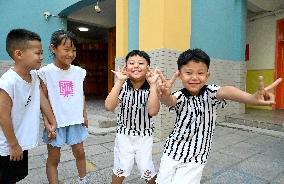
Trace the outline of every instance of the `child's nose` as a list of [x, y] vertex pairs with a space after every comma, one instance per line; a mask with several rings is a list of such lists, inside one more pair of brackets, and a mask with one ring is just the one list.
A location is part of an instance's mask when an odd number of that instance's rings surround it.
[[192, 77], [193, 79], [197, 79], [198, 78], [196, 74], [193, 74]]

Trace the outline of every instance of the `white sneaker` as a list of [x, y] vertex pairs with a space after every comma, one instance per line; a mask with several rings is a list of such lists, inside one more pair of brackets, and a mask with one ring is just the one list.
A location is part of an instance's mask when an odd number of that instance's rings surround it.
[[86, 177], [82, 178], [79, 177], [77, 181], [77, 184], [88, 184], [87, 177], [85, 176]]

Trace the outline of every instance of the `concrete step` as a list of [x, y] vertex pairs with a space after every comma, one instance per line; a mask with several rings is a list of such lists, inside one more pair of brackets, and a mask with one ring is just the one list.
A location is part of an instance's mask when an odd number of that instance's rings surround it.
[[284, 111], [280, 110], [272, 110], [274, 111], [268, 110], [257, 110], [249, 109], [243, 114], [235, 114], [226, 116], [226, 122], [236, 124], [253, 127], [277, 131], [284, 132]]
[[105, 128], [116, 127], [116, 117], [112, 116], [107, 116], [95, 114], [89, 114], [88, 116], [89, 124], [98, 128]]

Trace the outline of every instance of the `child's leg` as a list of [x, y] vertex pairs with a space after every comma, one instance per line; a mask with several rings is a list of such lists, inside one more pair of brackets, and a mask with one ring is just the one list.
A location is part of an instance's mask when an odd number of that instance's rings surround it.
[[83, 146], [83, 142], [81, 143], [72, 145], [71, 148], [72, 146], [72, 151], [74, 156], [76, 160], [76, 165], [78, 172], [80, 178], [84, 178], [86, 175], [86, 161], [85, 154]]
[[180, 166], [177, 170], [175, 174], [173, 179], [173, 183], [177, 183], [192, 184], [200, 184], [201, 179], [202, 175], [203, 167], [204, 169], [205, 164], [201, 164], [193, 162], [189, 162], [191, 163], [185, 163], [180, 165]]
[[137, 165], [141, 173], [141, 178], [145, 179], [146, 183], [151, 184], [155, 184], [156, 173], [152, 158], [152, 154], [153, 138], [152, 136], [137, 136], [137, 140], [135, 143], [136, 152], [135, 157]]
[[175, 174], [177, 168], [179, 164], [179, 162], [172, 159], [167, 155], [164, 153], [163, 153], [160, 164], [159, 173], [158, 171], [156, 182], [158, 184], [171, 184]]
[[117, 134], [116, 136], [114, 150], [114, 162], [112, 180], [112, 184], [122, 184], [122, 183], [125, 178], [126, 177], [130, 175], [132, 168], [134, 164], [134, 152], [131, 141], [131, 136], [121, 134]]
[[156, 184], [155, 179], [156, 181], [157, 175], [156, 175], [148, 181], [146, 179], [146, 183], [149, 184]]
[[110, 184], [122, 184], [122, 183], [125, 178], [124, 176], [116, 176], [114, 173], [112, 176], [112, 183]]
[[47, 146], [48, 152], [48, 156], [46, 166], [46, 172], [49, 183], [50, 184], [58, 184], [58, 172], [57, 168], [60, 161], [60, 148], [58, 147], [54, 147], [48, 144]]

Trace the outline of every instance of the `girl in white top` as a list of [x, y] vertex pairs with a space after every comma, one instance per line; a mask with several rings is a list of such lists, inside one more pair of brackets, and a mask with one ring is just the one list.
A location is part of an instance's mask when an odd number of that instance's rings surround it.
[[[45, 66], [39, 70], [39, 74], [44, 93], [48, 96], [57, 122], [56, 139], [50, 140], [47, 139], [47, 133], [44, 129], [43, 136], [43, 141], [47, 143], [48, 155], [46, 170], [49, 183], [58, 183], [58, 174], [57, 167], [60, 160], [60, 148], [66, 144], [71, 146], [73, 154], [76, 160], [76, 164], [79, 176], [78, 183], [87, 183], [86, 176], [86, 160], [83, 145], [83, 141], [87, 138], [88, 134], [87, 128], [88, 126], [87, 116], [84, 97], [83, 86], [84, 79], [86, 75], [86, 71], [78, 66], [70, 65], [76, 56], [76, 42], [75, 35], [69, 31], [59, 30], [52, 34], [50, 46], [52, 53], [54, 56], [54, 62]], [[44, 122], [48, 122], [45, 118]]]

